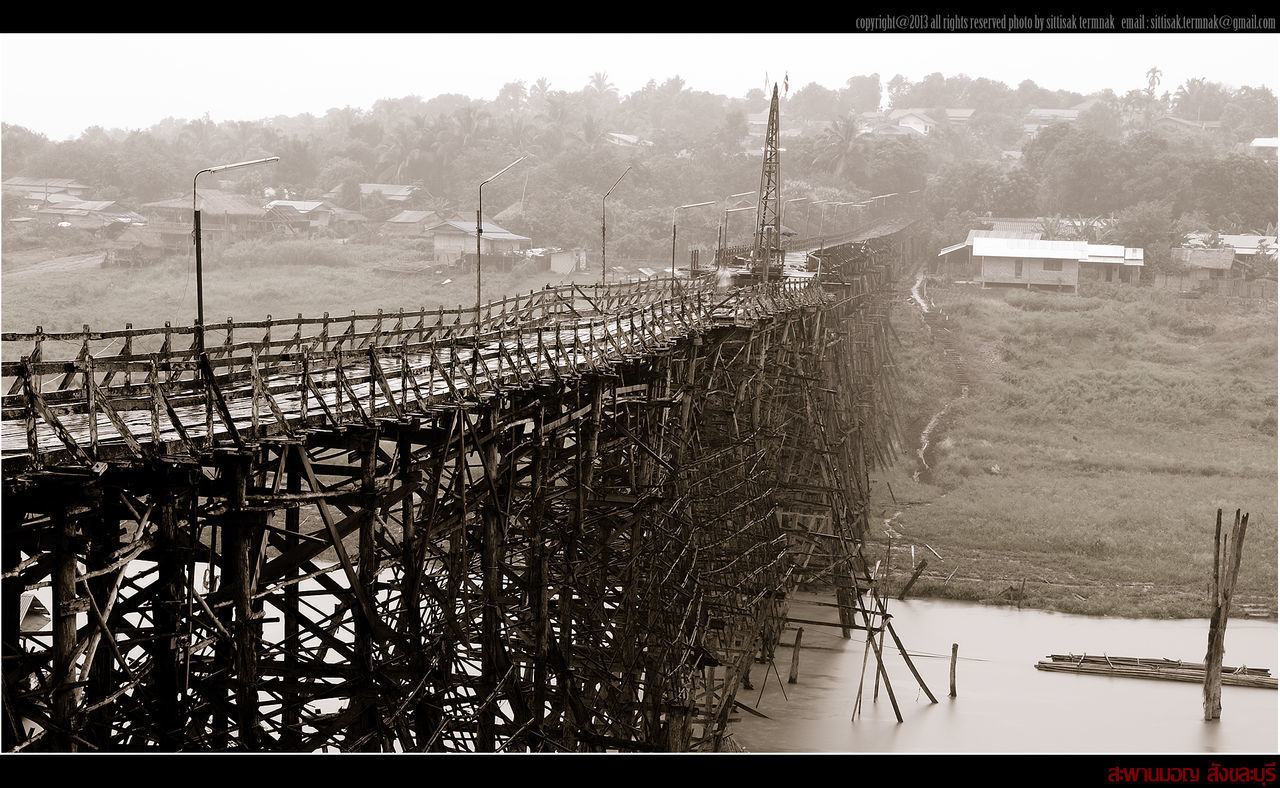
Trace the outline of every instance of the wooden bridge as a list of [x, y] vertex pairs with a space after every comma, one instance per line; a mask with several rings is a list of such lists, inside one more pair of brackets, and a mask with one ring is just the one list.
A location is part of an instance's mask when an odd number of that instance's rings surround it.
[[885, 619], [860, 549], [867, 520], [868, 470], [890, 450], [895, 432], [888, 388], [888, 312], [902, 240], [893, 235], [824, 249], [823, 275], [727, 290], [703, 279], [549, 288], [468, 310], [419, 311], [208, 325], [200, 356], [194, 327], [3, 335], [3, 747], [13, 751], [674, 751], [723, 749], [736, 692], [756, 661], [769, 661], [785, 622], [787, 592], [803, 582], [839, 588], [843, 625], [877, 632]]

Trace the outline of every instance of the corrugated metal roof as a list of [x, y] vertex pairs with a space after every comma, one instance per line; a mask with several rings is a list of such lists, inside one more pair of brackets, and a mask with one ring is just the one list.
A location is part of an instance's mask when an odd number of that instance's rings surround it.
[[[512, 233], [494, 224], [487, 222], [481, 222], [482, 234], [486, 237], [499, 240], [531, 240], [527, 237]], [[448, 227], [468, 235], [476, 235], [476, 226], [474, 222], [446, 221], [428, 228], [432, 232], [444, 227]]]
[[[260, 217], [266, 214], [265, 209], [250, 202], [246, 197], [234, 193], [202, 188], [198, 190], [198, 208], [203, 212], [209, 214], [224, 214]], [[192, 208], [192, 198], [187, 196], [144, 204], [143, 208], [169, 208], [189, 210]]]
[[1024, 219], [998, 219], [992, 220], [992, 231], [1007, 237], [1015, 233], [1038, 232], [1042, 229], [1042, 221], [1038, 218], [1028, 218]]
[[1023, 232], [1005, 231], [993, 229], [991, 230], [970, 230], [967, 239], [966, 243], [971, 243], [975, 238], [986, 237], [999, 237], [1022, 240], [1040, 240], [1043, 236], [1043, 232]]
[[385, 221], [392, 223], [416, 223], [426, 221], [439, 221], [440, 217], [434, 212], [430, 211], [410, 210], [406, 210]]
[[972, 245], [976, 238], [1003, 238], [1015, 240], [1039, 240], [1043, 234], [1039, 232], [1017, 232], [1011, 233], [992, 230], [977, 230], [971, 229], [965, 241], [945, 248], [939, 252], [939, 256], [943, 256]]
[[1088, 243], [1081, 241], [1051, 241], [1032, 239], [997, 237], [980, 237], [973, 240], [973, 255], [985, 257], [1006, 257], [1013, 258], [1022, 257], [1044, 259], [1067, 259], [1078, 260], [1086, 256]]
[[64, 178], [32, 178], [16, 176], [4, 180], [3, 185], [8, 187], [47, 188], [61, 188], [88, 189], [89, 187], [72, 179]]
[[1220, 236], [1224, 243], [1234, 248], [1235, 254], [1257, 254], [1260, 242], [1265, 242], [1273, 254], [1277, 246], [1277, 237], [1251, 234], [1229, 234]]
[[1177, 247], [1172, 250], [1171, 258], [1176, 262], [1196, 268], [1220, 270], [1229, 270], [1234, 262], [1235, 252], [1231, 247], [1213, 248], [1199, 248]]
[[327, 204], [323, 201], [318, 200], [308, 201], [284, 200], [273, 200], [265, 206], [268, 209], [279, 206], [287, 206], [292, 208], [300, 213], [306, 213]]

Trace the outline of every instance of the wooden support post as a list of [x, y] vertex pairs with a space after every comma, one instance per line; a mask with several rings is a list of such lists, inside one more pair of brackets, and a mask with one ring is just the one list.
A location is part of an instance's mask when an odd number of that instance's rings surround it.
[[[99, 517], [93, 521], [93, 532], [90, 537], [89, 555], [86, 570], [109, 570], [81, 584], [84, 592], [99, 609], [106, 610], [115, 591], [115, 583], [109, 568], [113, 562], [112, 554], [120, 547], [120, 521], [116, 515], [117, 507], [104, 497], [98, 511]], [[94, 654], [93, 662], [90, 668], [86, 699], [92, 705], [104, 700], [111, 695], [121, 677], [116, 661], [119, 647], [113, 642], [108, 644], [100, 643]], [[87, 720], [86, 737], [101, 750], [108, 751], [112, 749], [112, 728], [116, 707], [109, 703], [93, 711]], [[101, 638], [114, 638], [108, 627], [102, 626], [100, 632]]]
[[[23, 578], [16, 573], [10, 574], [21, 561], [21, 544], [19, 531], [26, 513], [21, 502], [9, 499], [0, 510], [0, 519], [3, 523], [3, 534], [0, 538], [0, 552], [3, 556], [2, 566], [5, 576], [0, 582], [0, 639], [4, 664], [16, 664], [21, 652], [21, 598], [23, 590]], [[26, 731], [22, 729], [20, 720], [16, 715], [5, 713], [0, 724], [0, 748], [5, 752], [12, 752], [26, 737]]]
[[59, 752], [75, 752], [81, 749], [76, 740], [74, 714], [77, 693], [74, 685], [74, 665], [72, 661], [76, 644], [76, 579], [75, 524], [64, 508], [60, 506], [53, 516], [55, 533], [52, 606], [53, 644], [51, 719], [53, 724], [51, 732]]
[[376, 615], [374, 587], [379, 569], [374, 527], [376, 515], [376, 467], [378, 447], [378, 433], [375, 427], [363, 431], [359, 437], [360, 479], [360, 519], [357, 567], [359, 588], [351, 589], [366, 601], [370, 608], [366, 616], [355, 616], [355, 646], [356, 666], [363, 697], [352, 702], [365, 705], [353, 726], [353, 738], [365, 741], [358, 751], [375, 752], [380, 750], [379, 726], [374, 669], [374, 619]]
[[802, 638], [804, 630], [803, 627], [799, 627], [796, 632], [791, 659], [788, 683], [795, 684], [798, 679], [798, 673], [799, 661]]
[[[299, 613], [300, 595], [297, 583], [291, 583], [283, 590], [283, 608], [284, 662], [295, 675], [300, 661], [300, 636]], [[301, 750], [301, 703], [288, 699], [282, 712], [282, 728], [278, 738], [282, 750], [290, 752]], [[286, 478], [286, 492], [297, 494], [302, 491], [302, 476], [293, 447], [287, 445], [280, 448], [285, 456]], [[285, 550], [290, 552], [298, 548], [301, 517], [299, 505], [295, 504], [285, 509]], [[296, 677], [284, 678], [284, 685], [291, 689], [296, 688], [299, 682]], [[295, 692], [285, 692], [286, 699], [299, 698]], [[288, 573], [295, 577], [299, 570], [295, 567]]]
[[900, 593], [898, 599], [903, 600], [910, 589], [921, 575], [927, 565], [927, 559], [922, 559], [917, 565], [911, 577]]
[[951, 651], [950, 672], [950, 689], [949, 696], [953, 698], [957, 697], [956, 688], [956, 670], [958, 651], [958, 643], [953, 643]]

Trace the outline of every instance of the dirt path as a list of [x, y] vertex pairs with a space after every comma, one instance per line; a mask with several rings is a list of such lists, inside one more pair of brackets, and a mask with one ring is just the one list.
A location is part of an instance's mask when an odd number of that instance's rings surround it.
[[98, 268], [102, 266], [106, 256], [103, 251], [93, 253], [85, 253], [42, 260], [24, 261], [16, 261], [3, 273], [6, 278], [16, 278], [74, 272], [87, 269]]

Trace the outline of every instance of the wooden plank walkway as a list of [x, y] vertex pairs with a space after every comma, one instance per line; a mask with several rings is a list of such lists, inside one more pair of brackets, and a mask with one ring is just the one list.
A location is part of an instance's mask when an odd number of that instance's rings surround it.
[[[5, 395], [0, 426], [0, 455], [7, 461], [90, 464], [102, 456], [143, 455], [145, 445], [163, 446], [166, 453], [189, 451], [222, 439], [287, 433], [315, 422], [340, 424], [481, 402], [505, 389], [555, 381], [666, 350], [681, 338], [722, 325], [751, 325], [780, 312], [819, 305], [829, 298], [815, 281], [795, 280], [721, 291], [709, 283], [659, 280], [603, 288], [572, 285], [482, 305], [479, 322], [462, 323], [463, 310], [352, 317], [339, 322], [329, 318], [233, 323], [206, 328], [209, 388], [202, 382], [193, 329], [158, 329], [76, 334], [4, 334], [6, 359], [23, 346], [20, 359], [3, 364]], [[74, 359], [48, 359], [50, 342], [76, 340], [81, 346]], [[235, 335], [265, 329], [262, 340], [235, 343]], [[174, 334], [192, 334], [192, 347], [173, 349]], [[94, 350], [94, 342], [116, 347], [112, 356]], [[149, 344], [159, 348], [146, 354], [134, 349]], [[279, 328], [293, 329], [293, 334], [280, 339]]]

